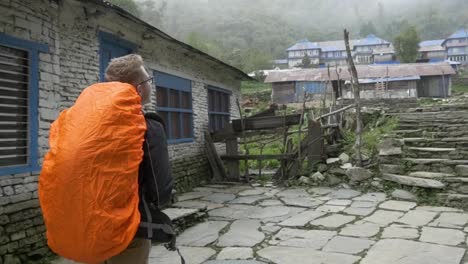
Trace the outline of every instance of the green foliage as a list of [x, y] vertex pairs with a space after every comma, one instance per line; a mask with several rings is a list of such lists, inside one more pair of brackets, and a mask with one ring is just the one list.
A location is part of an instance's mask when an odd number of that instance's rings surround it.
[[418, 45], [421, 40], [415, 27], [414, 26], [410, 26], [406, 28], [395, 38], [394, 43], [395, 49], [397, 56], [401, 62], [406, 63], [416, 62], [415, 61], [418, 55]]
[[272, 89], [270, 84], [266, 84], [262, 82], [249, 81], [245, 81], [241, 83], [241, 90], [242, 94], [247, 95], [259, 93], [264, 93], [266, 92], [270, 94], [271, 96], [271, 89]]
[[139, 6], [134, 0], [109, 0], [107, 1], [121, 8], [138, 17], [140, 17], [142, 12]]
[[360, 35], [361, 37], [365, 37], [369, 35], [370, 34], [377, 34], [378, 32], [373, 23], [371, 22], [373, 21], [368, 21], [368, 22], [361, 25], [360, 30]]
[[302, 62], [300, 66], [302, 68], [311, 68], [312, 64], [311, 66], [311, 60], [310, 58], [307, 54], [303, 57]]
[[453, 94], [463, 94], [468, 93], [468, 85], [466, 85], [462, 84], [454, 83], [452, 85], [452, 90]]

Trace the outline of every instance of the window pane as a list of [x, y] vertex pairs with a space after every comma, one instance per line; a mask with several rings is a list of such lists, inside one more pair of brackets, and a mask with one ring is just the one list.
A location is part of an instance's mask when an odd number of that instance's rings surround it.
[[176, 139], [181, 138], [180, 133], [180, 113], [175, 112], [171, 112], [170, 114], [171, 124], [171, 137], [172, 139]]
[[217, 92], [217, 97], [216, 95], [217, 99], [218, 97], [217, 104], [218, 102], [216, 110], [218, 112], [222, 112], [224, 100], [223, 101], [223, 96], [222, 96], [223, 94], [219, 92]]
[[214, 94], [213, 90], [209, 90], [208, 93], [208, 101], [209, 111], [214, 111]]
[[191, 134], [192, 128], [191, 130], [192, 125], [192, 121], [191, 114], [187, 113], [183, 113], [183, 133], [182, 137], [185, 138], [191, 138], [192, 136], [192, 132]]
[[179, 108], [180, 107], [179, 92], [180, 91], [169, 89], [169, 107], [175, 108]]
[[211, 132], [212, 132], [216, 131], [215, 122], [215, 115], [211, 114], [210, 116], [209, 114], [209, 127]]
[[223, 112], [227, 113], [231, 112], [229, 110], [230, 107], [229, 96], [230, 98], [229, 94], [224, 94], [224, 103]]
[[191, 109], [191, 98], [190, 93], [186, 92], [181, 92], [182, 98], [182, 106], [180, 106], [184, 109]]
[[168, 105], [168, 89], [160, 87], [157, 87], [156, 92], [157, 90], [157, 96], [156, 94], [157, 100], [157, 106], [160, 107], [167, 107]]

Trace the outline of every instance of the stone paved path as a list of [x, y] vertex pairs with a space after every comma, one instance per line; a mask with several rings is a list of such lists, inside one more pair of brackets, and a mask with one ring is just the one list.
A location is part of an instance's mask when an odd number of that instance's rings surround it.
[[[286, 189], [232, 185], [212, 185], [194, 189], [194, 192], [181, 195], [180, 202], [174, 206], [185, 208], [206, 208], [209, 216], [207, 220], [188, 229], [179, 236], [178, 245], [188, 264], [259, 264], [263, 263], [296, 264], [304, 263], [321, 264], [468, 264], [468, 258], [466, 254], [468, 226], [468, 213], [454, 208], [419, 206], [416, 203], [392, 200], [383, 193], [371, 193], [363, 194], [357, 191], [345, 189], [316, 188], [304, 189], [298, 188]], [[174, 264], [181, 263], [176, 253], [167, 251], [161, 246], [153, 246], [149, 264]]]
[[[317, 188], [304, 189], [300, 188], [288, 189], [242, 186], [217, 185], [198, 188], [192, 193], [186, 193], [180, 197], [185, 201], [174, 205], [186, 208], [199, 208], [205, 204], [209, 216], [206, 222], [198, 224], [187, 230], [180, 237], [179, 242], [189, 264], [208, 263], [225, 264], [262, 263], [295, 264], [299, 263], [350, 264], [354, 263], [369, 264], [443, 264], [463, 264], [467, 247], [468, 213], [452, 208], [418, 206], [416, 203], [392, 200], [383, 193], [371, 193], [363, 194], [354, 190], [343, 189]], [[155, 264], [178, 263], [177, 255], [166, 251], [160, 246], [155, 245], [150, 262]], [[207, 224], [214, 227], [207, 232]]]

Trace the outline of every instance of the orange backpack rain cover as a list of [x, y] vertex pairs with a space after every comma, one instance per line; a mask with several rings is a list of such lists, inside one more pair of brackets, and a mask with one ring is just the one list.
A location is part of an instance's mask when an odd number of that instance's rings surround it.
[[51, 125], [49, 140], [50, 149], [44, 160], [39, 182], [39, 197], [47, 233], [48, 245], [56, 253], [70, 260], [87, 263], [99, 263], [124, 251], [133, 239], [140, 222], [140, 215], [138, 209], [138, 169], [143, 156], [143, 144], [146, 125], [141, 109], [141, 98], [134, 87], [128, 84], [113, 82], [94, 84], [85, 89], [71, 108], [62, 112], [56, 121]]

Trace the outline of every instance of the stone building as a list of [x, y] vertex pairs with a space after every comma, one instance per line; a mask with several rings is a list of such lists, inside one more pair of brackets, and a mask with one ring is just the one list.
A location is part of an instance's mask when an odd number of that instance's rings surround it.
[[223, 127], [226, 121], [239, 115], [235, 101], [240, 98], [240, 81], [251, 79], [241, 71], [179, 41], [121, 9], [101, 0], [1, 0], [0, 6], [0, 263], [9, 263], [19, 258], [24, 264], [48, 254], [44, 233], [45, 231], [37, 198], [38, 177], [44, 155], [47, 151], [49, 127], [61, 111], [71, 106], [84, 88], [103, 79], [103, 72], [111, 58], [131, 53], [138, 53], [142, 55], [149, 69], [156, 78], [156, 88], [153, 92], [153, 102], [146, 110], [158, 110], [167, 121], [170, 144], [170, 153], [177, 190], [187, 190], [210, 177], [210, 171], [203, 150], [203, 134], [206, 129], [216, 130]]

